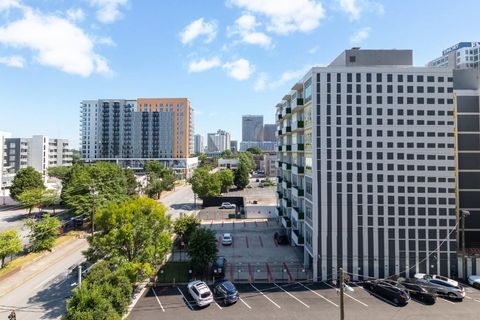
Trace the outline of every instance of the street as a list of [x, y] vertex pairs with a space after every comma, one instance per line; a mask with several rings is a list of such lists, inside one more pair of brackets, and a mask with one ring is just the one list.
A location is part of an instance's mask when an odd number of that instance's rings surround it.
[[[174, 220], [179, 217], [181, 213], [190, 214], [194, 212], [195, 208], [195, 202], [194, 195], [191, 186], [189, 184], [185, 186], [176, 187], [175, 191], [167, 194], [159, 200], [162, 203], [167, 207], [168, 213], [171, 217], [173, 221]], [[196, 202], [197, 208], [201, 206], [202, 200], [197, 197]]]
[[72, 288], [72, 283], [77, 281], [78, 274], [69, 274], [68, 269], [72, 266], [85, 260], [82, 255], [82, 251], [88, 248], [88, 242], [84, 239], [75, 239], [70, 242], [56, 249], [51, 253], [34, 262], [15, 274], [1, 281], [0, 286], [0, 318], [5, 319], [12, 309], [16, 310], [17, 319], [26, 319], [30, 320], [43, 319], [59, 319], [64, 315], [66, 303], [66, 297], [68, 297]]

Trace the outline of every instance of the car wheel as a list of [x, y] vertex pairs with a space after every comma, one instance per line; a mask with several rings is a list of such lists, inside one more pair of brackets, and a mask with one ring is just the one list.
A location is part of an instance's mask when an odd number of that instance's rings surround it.
[[448, 298], [452, 299], [456, 299], [458, 297], [453, 293], [448, 293], [448, 296], [447, 294]]
[[480, 283], [475, 282], [474, 284], [473, 282], [473, 287], [480, 290]]

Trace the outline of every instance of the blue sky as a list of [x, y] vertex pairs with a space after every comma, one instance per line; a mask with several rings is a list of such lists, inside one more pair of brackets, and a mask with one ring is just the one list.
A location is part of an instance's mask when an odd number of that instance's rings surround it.
[[480, 2], [475, 0], [385, 0], [182, 0], [0, 0], [0, 131], [8, 131], [19, 137], [41, 134], [71, 139], [75, 148], [79, 144], [79, 102], [84, 99], [156, 97], [188, 97], [196, 111], [195, 118], [196, 132], [203, 134], [221, 129], [231, 132], [233, 139], [241, 139], [241, 114], [263, 114], [266, 123], [273, 122], [275, 105], [308, 67], [327, 64], [343, 50], [352, 47], [414, 49], [414, 64], [421, 65], [440, 55], [442, 50], [460, 41], [479, 41], [478, 28], [474, 27], [480, 11]]

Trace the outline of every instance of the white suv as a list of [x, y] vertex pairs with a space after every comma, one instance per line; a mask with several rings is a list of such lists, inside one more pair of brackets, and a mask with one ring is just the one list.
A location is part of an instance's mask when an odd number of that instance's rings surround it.
[[187, 284], [188, 291], [195, 301], [197, 305], [201, 307], [211, 305], [209, 304], [213, 302], [213, 296], [211, 291], [207, 285], [202, 281], [198, 280], [196, 280], [191, 282]]
[[236, 205], [234, 204], [232, 204], [228, 202], [223, 202], [220, 207], [220, 209], [235, 209], [236, 207]]

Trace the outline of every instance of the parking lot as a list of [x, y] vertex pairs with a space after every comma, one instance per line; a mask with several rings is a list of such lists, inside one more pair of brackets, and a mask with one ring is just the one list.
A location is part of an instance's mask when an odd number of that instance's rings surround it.
[[[224, 306], [219, 300], [207, 307], [198, 309], [188, 293], [186, 286], [170, 287], [159, 287], [150, 289], [134, 308], [129, 318], [133, 320], [148, 319], [252, 319], [324, 319], [336, 319], [339, 315], [339, 296], [336, 289], [325, 283], [306, 283], [296, 282], [288, 284], [270, 283], [258, 284], [235, 284], [240, 294], [240, 300], [232, 306]], [[399, 307], [377, 297], [360, 287], [354, 286], [352, 292], [348, 292], [345, 297], [345, 319], [448, 319], [479, 319], [480, 311], [480, 291], [472, 288], [467, 288], [467, 296], [462, 303], [439, 298], [435, 305], [425, 305], [412, 299], [406, 306]]]

